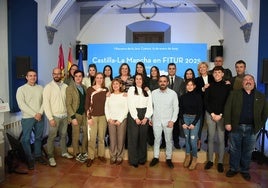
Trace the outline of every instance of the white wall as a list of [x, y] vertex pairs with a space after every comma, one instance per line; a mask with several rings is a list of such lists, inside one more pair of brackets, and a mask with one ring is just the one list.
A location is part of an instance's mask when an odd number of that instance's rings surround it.
[[259, 12], [260, 0], [255, 0], [253, 1], [248, 1], [248, 9], [253, 21], [253, 24], [251, 32], [250, 39], [248, 43], [245, 42], [243, 32], [240, 28], [240, 24], [233, 14], [229, 11], [231, 10], [227, 7], [225, 9], [223, 25], [224, 44], [223, 42], [224, 49], [225, 67], [229, 67], [232, 71], [233, 74], [235, 74], [235, 65], [234, 67], [235, 62], [241, 59], [247, 63], [247, 73], [253, 74], [257, 79], [258, 57], [258, 51], [259, 29]]
[[[222, 34], [220, 30], [215, 24], [205, 13], [197, 11], [196, 12], [192, 12], [180, 13], [158, 13], [150, 20], [163, 22], [167, 24], [171, 25], [171, 43], [207, 43], [208, 47], [212, 44], [219, 44], [218, 40], [223, 38]], [[126, 33], [126, 26], [135, 22], [141, 21], [145, 20], [139, 13], [119, 14], [119, 8], [116, 6], [111, 7], [114, 3], [113, 1], [102, 8], [98, 13], [93, 16], [83, 28], [76, 39], [80, 41], [85, 44], [92, 43], [125, 43]]]
[[38, 74], [39, 84], [43, 85], [43, 86], [52, 80], [52, 69], [58, 65], [59, 46], [62, 44], [64, 56], [65, 64], [65, 68], [67, 68], [69, 45], [71, 42], [73, 51], [73, 62], [76, 62], [75, 57], [75, 53], [76, 37], [79, 31], [79, 9], [75, 3], [64, 16], [62, 20], [57, 29], [58, 31], [55, 33], [53, 42], [50, 46], [48, 43], [47, 35], [45, 27], [47, 25], [48, 15], [50, 11], [50, 1], [37, 0], [38, 4]]
[[7, 28], [8, 30], [7, 23], [7, 0], [0, 0], [0, 44], [0, 67], [0, 98], [5, 101], [9, 101], [9, 94], [8, 89], [9, 91], [8, 78], [8, 40], [7, 42], [8, 37], [8, 33]]
[[[73, 48], [73, 57], [75, 57], [74, 49], [76, 39], [80, 40], [84, 43], [94, 43], [125, 42], [125, 26], [134, 22], [144, 20], [139, 14], [116, 15], [107, 7], [101, 10], [100, 14], [95, 15], [79, 33], [79, 7], [75, 3], [70, 9], [63, 18], [55, 35], [53, 44], [49, 46], [45, 28], [48, 18], [47, 16], [50, 11], [50, 1], [36, 0], [38, 3], [38, 54], [39, 84], [44, 85], [52, 79], [51, 74], [52, 69], [57, 66], [58, 58], [58, 48], [62, 42], [65, 58], [65, 62], [67, 62], [69, 44], [71, 41]], [[241, 58], [247, 62], [247, 66], [248, 72], [256, 76], [257, 72], [259, 13], [260, 0], [248, 1], [248, 8], [253, 20], [253, 26], [249, 43], [245, 43], [243, 33], [240, 28], [240, 24], [232, 13], [229, 8], [225, 8], [223, 12], [222, 22], [222, 28], [218, 28], [204, 13], [182, 13], [174, 15], [162, 14], [158, 14], [151, 20], [161, 21], [172, 25], [171, 38], [172, 42], [180, 43], [181, 42], [207, 42], [208, 46], [218, 44], [219, 39], [224, 38], [224, 48], [225, 66], [230, 68], [234, 73], [234, 62]], [[7, 48], [7, 20], [6, 0], [0, 0], [0, 45], [1, 49], [0, 54], [0, 95], [7, 101], [9, 96], [8, 85], [8, 73]]]

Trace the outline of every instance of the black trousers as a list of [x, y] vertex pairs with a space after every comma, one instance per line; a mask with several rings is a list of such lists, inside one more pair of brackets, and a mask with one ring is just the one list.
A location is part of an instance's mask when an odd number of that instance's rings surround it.
[[[147, 160], [147, 142], [148, 122], [144, 125], [137, 125], [135, 121], [131, 116], [129, 112], [128, 117], [128, 123], [127, 127], [128, 137], [128, 159], [130, 164], [133, 165], [144, 164]], [[138, 113], [138, 117], [141, 121], [143, 119], [146, 112], [146, 108], [140, 108], [142, 109], [137, 109]]]

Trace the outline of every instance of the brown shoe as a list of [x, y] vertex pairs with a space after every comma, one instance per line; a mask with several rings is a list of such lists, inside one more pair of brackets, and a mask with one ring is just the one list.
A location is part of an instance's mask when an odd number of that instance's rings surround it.
[[100, 157], [99, 155], [98, 159], [102, 162], [105, 163], [106, 161], [105, 157]]
[[116, 163], [117, 165], [121, 165], [123, 162], [122, 158], [121, 160], [117, 160]]
[[191, 160], [191, 155], [190, 154], [186, 154], [185, 159], [183, 164], [184, 168], [188, 168], [190, 166]]
[[116, 163], [116, 160], [114, 159], [110, 159], [110, 163], [111, 165]]
[[92, 159], [87, 159], [86, 164], [87, 167], [90, 167], [92, 165], [93, 161]]
[[197, 157], [193, 157], [191, 163], [189, 167], [189, 170], [194, 170], [196, 168], [197, 162]]

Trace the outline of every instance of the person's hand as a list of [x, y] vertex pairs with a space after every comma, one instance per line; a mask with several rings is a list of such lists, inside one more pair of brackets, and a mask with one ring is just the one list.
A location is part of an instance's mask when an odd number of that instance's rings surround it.
[[153, 126], [153, 123], [150, 119], [149, 121], [149, 125], [152, 126]]
[[183, 129], [188, 129], [188, 125], [184, 124], [182, 125]]
[[135, 119], [136, 124], [139, 125], [141, 124], [141, 120], [137, 118], [138, 119]]
[[173, 121], [169, 121], [167, 127], [169, 128], [173, 128], [174, 124], [174, 122]]
[[55, 127], [56, 126], [56, 122], [53, 118], [52, 120], [49, 120], [49, 123], [51, 127]]
[[115, 120], [114, 123], [115, 124], [113, 125], [120, 126], [121, 122], [117, 120]]
[[77, 119], [72, 119], [72, 122], [71, 120], [72, 125], [77, 126], [78, 126], [78, 122]]
[[232, 129], [232, 128], [231, 124], [227, 124], [226, 123], [225, 128], [227, 131], [231, 131]]
[[226, 80], [225, 83], [227, 85], [228, 85], [232, 83], [228, 80]]
[[110, 97], [111, 94], [109, 90], [106, 94], [106, 97]]
[[147, 123], [148, 119], [146, 118], [145, 118], [141, 121], [141, 125], [145, 125]]
[[35, 120], [40, 121], [42, 118], [42, 114], [38, 113], [36, 115], [35, 113], [34, 119], [37, 119]]
[[87, 121], [88, 125], [92, 126], [94, 124], [93, 119], [88, 119]]
[[192, 124], [191, 123], [188, 127], [188, 129], [192, 129], [191, 130], [195, 128], [196, 127]]
[[114, 125], [114, 120], [110, 119], [108, 121], [109, 126], [110, 125]]

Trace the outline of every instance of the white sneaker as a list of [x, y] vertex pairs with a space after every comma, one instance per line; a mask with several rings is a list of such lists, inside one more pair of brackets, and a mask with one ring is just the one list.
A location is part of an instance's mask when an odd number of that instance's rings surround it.
[[67, 153], [63, 153], [62, 156], [63, 157], [68, 159], [72, 159], [73, 157], [73, 156], [66, 152]]
[[56, 166], [56, 162], [54, 158], [52, 157], [53, 158], [49, 158], [49, 164], [51, 167], [55, 167]]
[[76, 160], [82, 163], [83, 163], [88, 159], [84, 157], [83, 154], [82, 155], [81, 153], [77, 155]]

